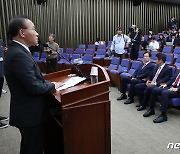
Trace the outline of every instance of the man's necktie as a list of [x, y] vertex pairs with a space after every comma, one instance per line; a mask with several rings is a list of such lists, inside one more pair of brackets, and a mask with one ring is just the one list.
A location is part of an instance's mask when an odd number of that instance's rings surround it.
[[175, 86], [177, 86], [180, 80], [180, 73], [179, 73], [172, 85]]
[[144, 63], [144, 66], [143, 64], [142, 69], [146, 66], [146, 63]]
[[152, 81], [154, 83], [156, 83], [157, 77], [159, 76], [161, 67], [159, 67]]

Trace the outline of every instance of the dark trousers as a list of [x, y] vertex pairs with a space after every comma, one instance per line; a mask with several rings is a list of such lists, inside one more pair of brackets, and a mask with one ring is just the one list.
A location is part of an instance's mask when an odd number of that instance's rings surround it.
[[127, 89], [127, 85], [130, 84], [129, 92], [128, 96], [132, 99], [134, 98], [135, 94], [135, 85], [142, 82], [142, 80], [136, 79], [132, 79], [129, 77], [123, 77], [121, 81], [121, 87], [120, 92], [124, 94], [125, 94]]
[[1, 97], [3, 85], [4, 81], [4, 77], [0, 77], [0, 97]]
[[120, 59], [120, 63], [121, 61], [125, 56], [124, 54], [120, 54], [114, 53], [114, 57], [119, 57]]
[[50, 73], [58, 71], [57, 58], [53, 58], [55, 59], [46, 59], [46, 60], [47, 71], [45, 72]]
[[138, 96], [139, 102], [141, 105], [141, 106], [146, 107], [148, 104], [148, 102], [150, 98], [152, 90], [158, 86], [148, 86], [147, 88], [146, 83], [139, 83], [141, 84], [137, 84], [136, 87], [136, 91]]
[[168, 89], [168, 87], [164, 88], [161, 88], [157, 87], [152, 90], [150, 98], [149, 103], [148, 103], [151, 109], [154, 109], [155, 104], [158, 100], [158, 98], [161, 94], [163, 91]]
[[36, 126], [28, 127], [23, 127], [19, 128], [21, 135], [21, 141], [20, 150], [20, 154], [43, 154], [43, 147], [44, 143], [43, 145], [44, 135], [44, 125], [40, 125]]
[[166, 112], [168, 108], [169, 103], [171, 98], [180, 97], [180, 93], [178, 92], [173, 92], [169, 90], [164, 90], [161, 95], [161, 103], [160, 101], [161, 104], [160, 109], [162, 112]]
[[133, 60], [137, 60], [138, 59], [138, 55], [139, 47], [134, 47], [136, 46], [132, 45], [130, 55], [130, 59]]

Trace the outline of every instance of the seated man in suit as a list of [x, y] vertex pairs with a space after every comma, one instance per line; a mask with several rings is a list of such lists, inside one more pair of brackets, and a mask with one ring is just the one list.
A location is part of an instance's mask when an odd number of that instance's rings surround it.
[[163, 83], [167, 82], [171, 77], [172, 76], [172, 72], [171, 68], [167, 65], [165, 63], [166, 59], [166, 55], [162, 53], [159, 53], [155, 56], [157, 57], [156, 64], [157, 62], [157, 66], [155, 67], [150, 75], [149, 77], [148, 75], [147, 82], [145, 83], [141, 83], [136, 85], [136, 90], [138, 97], [140, 105], [140, 107], [136, 110], [140, 111], [146, 108], [148, 101], [150, 98], [151, 93], [154, 88], [158, 87]]
[[177, 70], [174, 76], [169, 81], [164, 84], [163, 84], [159, 87], [154, 88], [152, 91], [149, 102], [148, 101], [150, 109], [142, 116], [147, 117], [148, 117], [155, 114], [154, 107], [157, 100], [158, 102], [158, 96], [162, 95], [161, 98], [161, 105], [160, 110], [162, 111], [161, 115], [157, 118], [152, 121], [155, 123], [160, 123], [166, 121], [167, 121], [167, 117], [166, 113], [168, 106], [169, 102], [169, 98], [178, 97], [180, 97], [180, 70]]
[[144, 55], [144, 63], [142, 63], [132, 76], [130, 76], [122, 78], [121, 85], [122, 83], [120, 91], [122, 93], [120, 97], [116, 99], [118, 100], [122, 100], [127, 98], [126, 94], [127, 84], [131, 83], [130, 84], [130, 87], [128, 96], [129, 96], [128, 100], [123, 104], [130, 104], [134, 102], [135, 88], [135, 86], [136, 84], [144, 82], [143, 79], [146, 78], [147, 78], [147, 76], [151, 73], [153, 69], [153, 65], [150, 61], [151, 54], [149, 52], [145, 52]]

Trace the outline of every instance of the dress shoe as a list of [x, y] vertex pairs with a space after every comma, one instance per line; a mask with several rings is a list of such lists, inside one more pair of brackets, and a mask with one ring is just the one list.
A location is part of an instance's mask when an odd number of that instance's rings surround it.
[[134, 103], [134, 99], [128, 98], [128, 100], [123, 103], [125, 104], [129, 104]]
[[152, 121], [155, 123], [161, 123], [167, 121], [167, 115], [165, 115], [161, 114], [161, 115]]
[[141, 111], [145, 109], [145, 107], [141, 106], [137, 109], [137, 111]]
[[136, 107], [140, 107], [142, 105], [138, 104], [137, 103]]
[[154, 110], [150, 109], [145, 113], [144, 112], [143, 117], [148, 117], [155, 114]]
[[126, 94], [121, 94], [121, 96], [116, 99], [119, 100], [127, 99], [127, 98]]

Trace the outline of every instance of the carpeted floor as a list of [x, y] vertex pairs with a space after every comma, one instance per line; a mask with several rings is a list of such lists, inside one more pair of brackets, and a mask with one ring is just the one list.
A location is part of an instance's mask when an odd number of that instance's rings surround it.
[[[170, 109], [168, 113], [168, 121], [160, 124], [154, 124], [153, 121], [154, 118], [159, 115], [158, 104], [156, 106], [156, 115], [146, 118], [142, 116], [145, 111], [138, 112], [135, 106], [138, 102], [128, 105], [124, 105], [122, 101], [117, 101], [116, 98], [120, 95], [116, 87], [110, 87], [111, 93], [110, 91], [111, 107], [111, 122], [112, 128], [111, 126], [112, 146], [111, 144], [112, 150], [112, 154], [172, 154], [170, 153], [178, 154], [180, 153], [180, 149], [167, 149], [167, 144], [171, 142], [174, 143], [180, 143], [180, 111], [178, 110]], [[20, 133], [16, 128], [8, 126], [10, 127], [4, 129], [0, 129], [0, 154], [19, 154], [20, 137]], [[10, 95], [7, 86], [5, 84], [4, 89], [8, 90], [8, 93], [2, 95], [0, 102], [0, 116], [8, 116], [9, 112], [9, 105]]]

